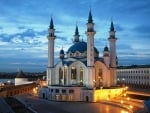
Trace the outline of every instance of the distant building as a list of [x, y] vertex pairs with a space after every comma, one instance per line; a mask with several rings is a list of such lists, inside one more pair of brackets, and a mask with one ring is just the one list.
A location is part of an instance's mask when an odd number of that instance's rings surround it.
[[[113, 21], [111, 21], [111, 22], [108, 41], [109, 41], [109, 47], [104, 47], [103, 53], [103, 57], [99, 57], [99, 52], [97, 48], [95, 47], [94, 42], [94, 36], [96, 33], [94, 29], [94, 24], [91, 12], [90, 10], [88, 21], [86, 25], [87, 25], [87, 29], [85, 33], [87, 37], [87, 42], [85, 42], [78, 37], [80, 37], [78, 29], [78, 26], [76, 25], [73, 44], [68, 49], [65, 54], [64, 50], [62, 48], [60, 51], [59, 57], [60, 57], [59, 61], [54, 66], [54, 53], [55, 35], [55, 31], [53, 23], [53, 19], [51, 18], [49, 29], [48, 28], [49, 33], [47, 37], [48, 39], [48, 57], [47, 80], [47, 88], [40, 89], [39, 96], [45, 98], [47, 98], [51, 100], [62, 101], [89, 101], [93, 102], [98, 101], [103, 98], [118, 96], [119, 95], [121, 90], [119, 89], [113, 89], [111, 90], [112, 87], [116, 86], [116, 68], [117, 62], [116, 47], [116, 41], [117, 39], [115, 35], [115, 31]], [[102, 92], [102, 88], [103, 90], [105, 92]], [[114, 90], [116, 91], [111, 91]]]
[[122, 66], [118, 67], [117, 72], [117, 84], [124, 85], [126, 85], [130, 87], [139, 88], [150, 88], [150, 65], [133, 65], [131, 66]]
[[19, 71], [16, 77], [15, 78], [15, 85], [19, 85], [28, 84], [32, 82], [29, 82], [27, 77], [25, 75], [22, 70], [19, 70]]

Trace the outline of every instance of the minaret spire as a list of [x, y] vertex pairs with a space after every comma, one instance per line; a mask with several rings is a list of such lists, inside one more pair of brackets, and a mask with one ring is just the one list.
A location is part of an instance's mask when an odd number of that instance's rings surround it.
[[53, 37], [55, 40], [55, 31], [53, 21], [52, 16], [50, 22], [50, 23], [48, 31], [49, 31], [49, 37]]
[[116, 67], [116, 42], [117, 38], [115, 36], [115, 32], [114, 25], [112, 19], [111, 20], [110, 28], [109, 35], [110, 35], [108, 39], [109, 39], [110, 49], [110, 66], [114, 68]]
[[92, 15], [91, 10], [91, 8], [89, 12], [88, 23], [93, 23]]
[[52, 29], [54, 29], [53, 20], [51, 16], [50, 24], [49, 28]]
[[76, 23], [75, 35], [79, 35], [78, 26]]
[[114, 31], [114, 26], [112, 18], [111, 20], [110, 31]]
[[80, 41], [79, 38], [80, 37], [78, 29], [78, 25], [76, 24], [75, 32], [74, 37], [74, 41], [72, 42], [76, 43]]

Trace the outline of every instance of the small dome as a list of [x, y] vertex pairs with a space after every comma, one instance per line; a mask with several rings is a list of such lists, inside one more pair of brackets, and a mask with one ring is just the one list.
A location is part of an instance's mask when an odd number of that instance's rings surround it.
[[60, 51], [60, 54], [64, 54], [64, 50], [62, 48]]
[[[83, 53], [87, 51], [87, 43], [85, 42], [78, 42], [76, 43], [69, 48], [67, 52], [67, 53], [72, 52], [70, 53], [74, 53], [78, 51], [78, 52]], [[99, 53], [97, 49], [94, 47], [95, 54], [96, 52], [98, 54]]]
[[109, 51], [108, 47], [106, 45], [104, 48], [104, 51]]
[[65, 55], [64, 52], [64, 50], [62, 48], [60, 51], [60, 56], [59, 54], [60, 59], [63, 59]]

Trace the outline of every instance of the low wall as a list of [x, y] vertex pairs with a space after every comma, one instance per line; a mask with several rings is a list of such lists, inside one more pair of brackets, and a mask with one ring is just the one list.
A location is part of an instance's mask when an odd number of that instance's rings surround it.
[[124, 88], [113, 88], [111, 89], [98, 89], [93, 91], [93, 101], [96, 102], [103, 100], [106, 100], [120, 96], [121, 96], [124, 91]]

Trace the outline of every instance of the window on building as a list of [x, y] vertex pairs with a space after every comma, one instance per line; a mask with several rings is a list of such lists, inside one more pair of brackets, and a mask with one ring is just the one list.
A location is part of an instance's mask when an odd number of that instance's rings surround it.
[[64, 89], [62, 89], [62, 93], [66, 93], [66, 90]]
[[59, 93], [59, 89], [56, 89], [55, 92], [58, 93]]
[[74, 90], [70, 89], [69, 92], [70, 93], [74, 93]]
[[59, 69], [59, 84], [63, 84], [63, 80], [62, 82], [63, 78], [63, 71], [60, 67]]
[[83, 85], [83, 71], [84, 71], [82, 67], [80, 67], [80, 85]]
[[103, 84], [103, 75], [102, 77], [103, 73], [103, 70], [100, 68], [99, 67], [98, 73], [99, 85], [100, 86], [104, 85]]
[[76, 79], [77, 77], [76, 76], [77, 72], [75, 71], [77, 71], [75, 67], [72, 67], [71, 70], [71, 79]]
[[79, 52], [76, 52], [76, 56], [79, 56]]
[[148, 69], [147, 72], [148, 73], [149, 73]]
[[51, 92], [53, 92], [53, 89], [51, 89]]
[[66, 84], [67, 74], [67, 66], [64, 66], [64, 84]]

